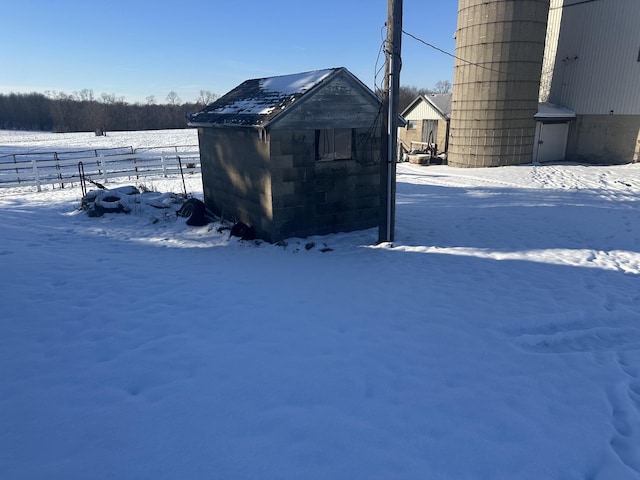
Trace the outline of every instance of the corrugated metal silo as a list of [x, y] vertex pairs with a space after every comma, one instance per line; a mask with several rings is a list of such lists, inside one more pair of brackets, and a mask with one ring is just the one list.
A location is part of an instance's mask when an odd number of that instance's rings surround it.
[[459, 0], [456, 54], [450, 128], [449, 164], [458, 167], [485, 167], [531, 163], [535, 130], [534, 116], [537, 110], [539, 89], [549, 7], [549, 0]]

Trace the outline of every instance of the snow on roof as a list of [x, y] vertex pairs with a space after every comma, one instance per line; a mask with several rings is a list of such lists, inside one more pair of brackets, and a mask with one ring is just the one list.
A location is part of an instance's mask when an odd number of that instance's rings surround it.
[[538, 110], [534, 117], [535, 118], [575, 118], [576, 116], [575, 112], [567, 108], [562, 107], [548, 102], [542, 102], [538, 104]]
[[257, 126], [266, 123], [300, 97], [331, 75], [340, 69], [334, 68], [266, 78], [247, 80], [225, 95], [201, 111], [194, 114], [186, 115], [191, 125], [196, 125], [208, 124], [215, 125]]
[[323, 80], [335, 70], [332, 69], [321, 70], [281, 76], [266, 78], [260, 80], [261, 88], [266, 91], [276, 92], [285, 95], [291, 95], [297, 93], [304, 93]]

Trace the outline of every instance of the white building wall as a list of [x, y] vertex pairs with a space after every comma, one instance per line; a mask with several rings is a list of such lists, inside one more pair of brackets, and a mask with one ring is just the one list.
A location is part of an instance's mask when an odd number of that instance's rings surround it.
[[[600, 115], [604, 114], [629, 115], [640, 115], [640, 0], [564, 0], [564, 8], [557, 8], [560, 0], [554, 0], [550, 11], [545, 62], [542, 73], [549, 72], [550, 64], [554, 64], [552, 85], [545, 87], [544, 74], [541, 83], [541, 97], [548, 101], [572, 109], [579, 115]], [[561, 17], [561, 26], [558, 33], [557, 28]], [[553, 44], [557, 35], [557, 47]]]
[[547, 32], [545, 44], [545, 49], [542, 68], [539, 98], [539, 102], [548, 102], [551, 90], [557, 50], [563, 9], [562, 8], [563, 0], [551, 0], [547, 28]]
[[414, 108], [403, 117], [407, 120], [415, 120], [417, 121], [425, 119], [432, 120], [439, 120], [443, 117], [434, 109], [432, 105], [427, 102], [421, 99]]

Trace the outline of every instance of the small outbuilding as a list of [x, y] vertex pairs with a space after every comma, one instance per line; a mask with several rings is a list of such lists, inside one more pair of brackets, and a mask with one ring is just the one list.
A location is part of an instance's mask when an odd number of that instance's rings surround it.
[[199, 112], [187, 115], [189, 125], [198, 128], [198, 133], [205, 205], [215, 214], [232, 221], [240, 221], [254, 227], [257, 237], [273, 242], [287, 238], [365, 229], [379, 225], [381, 216], [380, 156], [381, 142], [381, 100], [365, 85], [345, 68], [333, 68], [283, 76], [247, 80]]
[[398, 130], [399, 139], [404, 149], [408, 151], [417, 150], [422, 150], [429, 146], [436, 147], [437, 153], [446, 153], [448, 149], [449, 126], [452, 94], [427, 94], [416, 97], [402, 112], [402, 117], [406, 120], [406, 125]]

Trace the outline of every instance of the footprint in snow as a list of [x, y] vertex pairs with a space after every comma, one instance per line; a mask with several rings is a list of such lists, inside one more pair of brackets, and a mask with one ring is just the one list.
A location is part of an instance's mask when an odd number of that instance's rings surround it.
[[612, 408], [612, 419], [613, 433], [610, 441], [610, 445], [612, 449], [624, 465], [637, 472], [640, 473], [640, 450], [637, 445], [640, 445], [640, 412], [635, 408], [629, 408], [637, 406], [631, 396], [626, 396], [620, 390], [612, 388], [607, 395]]
[[534, 352], [555, 354], [559, 353], [609, 351], [616, 351], [622, 348], [633, 348], [640, 345], [640, 329], [628, 327], [619, 327], [600, 326], [596, 327], [572, 328], [562, 329], [561, 327], [543, 330], [535, 329], [527, 331], [525, 330], [516, 336], [516, 342], [524, 350]]

